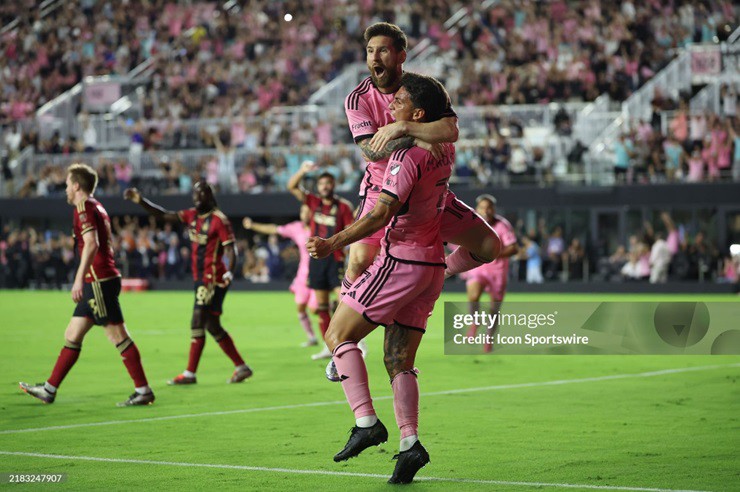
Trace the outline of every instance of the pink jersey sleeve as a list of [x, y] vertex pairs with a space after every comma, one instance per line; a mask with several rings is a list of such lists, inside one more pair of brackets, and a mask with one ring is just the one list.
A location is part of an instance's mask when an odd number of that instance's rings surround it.
[[299, 221], [295, 221], [284, 225], [277, 226], [277, 233], [282, 236], [291, 240], [298, 245], [299, 240], [298, 238], [300, 234], [303, 227]]
[[372, 111], [368, 106], [366, 100], [358, 95], [356, 90], [345, 99], [345, 111], [351, 134], [356, 144], [365, 139], [372, 137], [378, 130], [376, 119]]
[[498, 235], [502, 243], [503, 248], [511, 245], [517, 243], [517, 239], [512, 227], [510, 223], [505, 219], [501, 217], [497, 217], [498, 221], [493, 227], [495, 231]]

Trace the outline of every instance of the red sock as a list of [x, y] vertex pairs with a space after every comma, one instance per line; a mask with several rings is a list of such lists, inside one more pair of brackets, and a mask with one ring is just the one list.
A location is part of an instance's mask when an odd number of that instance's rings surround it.
[[133, 381], [136, 388], [148, 386], [148, 384], [141, 361], [140, 354], [134, 342], [130, 342], [132, 343], [121, 352], [121, 356], [128, 372]]
[[342, 379], [341, 383], [348, 402], [353, 411], [356, 419], [357, 418], [376, 414], [372, 404], [372, 399], [370, 394], [367, 369], [360, 350], [355, 342], [345, 342], [336, 348], [333, 355], [333, 360], [336, 366], [338, 373]]
[[191, 343], [187, 368], [188, 371], [195, 373], [197, 369], [204, 347], [205, 343], [205, 335], [200, 337], [195, 337], [191, 339]]
[[235, 366], [240, 366], [245, 364], [242, 358], [236, 348], [231, 337], [227, 333], [222, 339], [217, 342], [226, 355], [231, 359]]
[[48, 380], [48, 383], [53, 386], [58, 388], [65, 377], [79, 358], [81, 347], [80, 345], [71, 343], [68, 342], [63, 348], [56, 362], [51, 375]]
[[328, 310], [320, 310], [317, 312], [319, 319], [319, 327], [322, 334], [322, 339], [323, 339], [328, 329], [330, 322], [330, 316]]

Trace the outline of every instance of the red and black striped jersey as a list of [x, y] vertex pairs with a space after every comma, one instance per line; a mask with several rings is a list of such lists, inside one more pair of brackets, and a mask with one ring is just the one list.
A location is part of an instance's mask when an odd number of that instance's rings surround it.
[[193, 280], [209, 284], [213, 283], [220, 284], [226, 270], [223, 260], [223, 253], [226, 246], [234, 243], [235, 237], [229, 220], [220, 210], [215, 209], [205, 214], [199, 215], [195, 208], [178, 211], [178, 217], [187, 226], [189, 237], [191, 241], [191, 252]]
[[91, 266], [85, 274], [85, 282], [89, 283], [104, 280], [121, 276], [115, 265], [110, 219], [102, 204], [93, 197], [90, 197], [76, 206], [73, 215], [73, 231], [79, 253], [81, 256], [84, 245], [83, 235], [91, 230], [97, 236], [98, 248]]
[[[327, 238], [341, 231], [352, 223], [354, 218], [351, 204], [346, 200], [340, 197], [334, 197], [330, 204], [325, 204], [319, 196], [313, 194], [307, 193], [305, 199], [305, 204], [310, 208], [310, 227], [311, 235]], [[341, 249], [334, 252], [334, 256], [337, 261], [344, 261], [344, 253]]]

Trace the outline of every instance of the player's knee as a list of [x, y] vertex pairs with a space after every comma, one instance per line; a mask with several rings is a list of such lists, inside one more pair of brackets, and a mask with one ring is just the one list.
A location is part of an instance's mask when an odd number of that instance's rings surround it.
[[348, 263], [347, 268], [345, 272], [345, 276], [349, 282], [353, 283], [370, 265], [373, 259], [372, 257], [367, 256], [363, 253], [364, 254], [359, 254], [349, 260]]
[[475, 253], [478, 258], [485, 263], [489, 263], [495, 260], [499, 256], [501, 249], [501, 242], [499, 237], [496, 232], [488, 228], [486, 236], [482, 242], [479, 251]]
[[105, 332], [106, 336], [112, 344], [118, 346], [120, 343], [129, 338], [128, 334], [123, 325], [113, 325], [115, 326], [106, 327]]
[[219, 316], [209, 315], [206, 320], [205, 325], [206, 330], [209, 332], [216, 342], [217, 342], [224, 338], [227, 334], [221, 325]]
[[384, 364], [389, 377], [392, 381], [395, 376], [403, 372], [413, 370], [413, 360], [410, 360], [406, 349], [399, 347], [392, 347], [390, 348], [386, 348], [384, 355]]

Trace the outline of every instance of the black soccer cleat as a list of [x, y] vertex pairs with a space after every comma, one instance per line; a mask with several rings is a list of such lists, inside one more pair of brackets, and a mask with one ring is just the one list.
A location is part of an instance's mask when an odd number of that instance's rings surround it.
[[142, 406], [151, 404], [156, 400], [154, 395], [152, 391], [142, 394], [135, 392], [125, 401], [117, 403], [117, 407], [138, 406]]
[[428, 453], [418, 439], [411, 448], [406, 451], [401, 452], [393, 457], [397, 462], [392, 476], [388, 481], [389, 484], [408, 484], [412, 482], [415, 475], [420, 469], [430, 462], [430, 458]]
[[336, 462], [344, 461], [359, 455], [362, 451], [371, 446], [377, 446], [387, 441], [388, 437], [388, 433], [386, 428], [379, 419], [373, 426], [367, 428], [363, 428], [356, 426], [350, 430], [351, 434], [349, 439], [343, 450], [336, 454], [333, 459]]
[[30, 395], [38, 399], [47, 404], [53, 403], [55, 399], [55, 393], [51, 393], [45, 388], [44, 383], [40, 383], [36, 385], [32, 385], [24, 382], [19, 382], [19, 386], [21, 390]]

